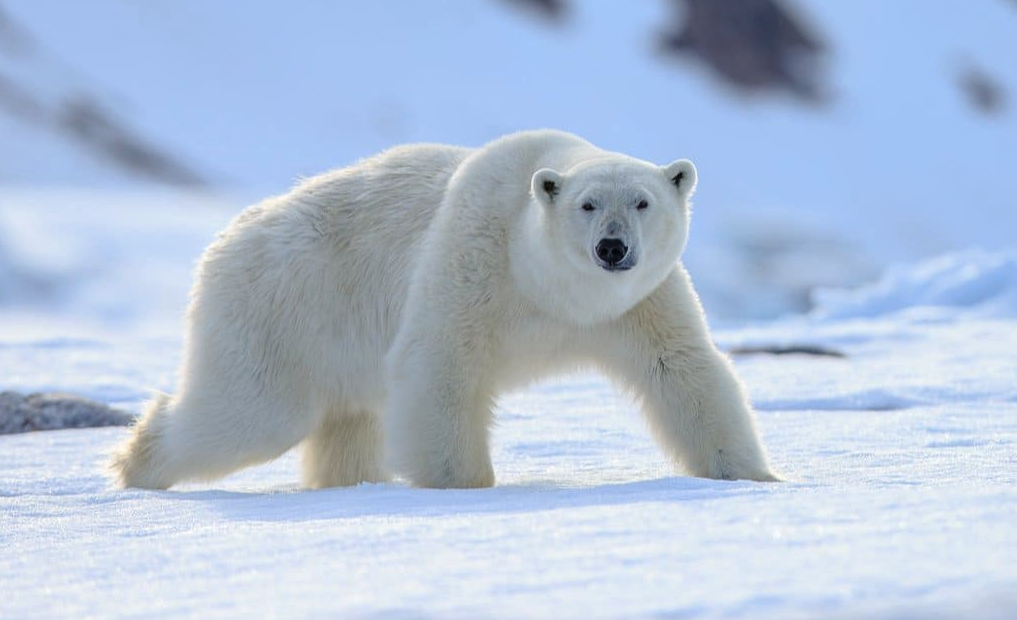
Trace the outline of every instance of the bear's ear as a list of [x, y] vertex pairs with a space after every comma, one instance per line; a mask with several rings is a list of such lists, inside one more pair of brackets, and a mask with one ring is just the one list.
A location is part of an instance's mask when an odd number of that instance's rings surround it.
[[560, 192], [563, 181], [563, 177], [555, 171], [548, 168], [542, 168], [534, 173], [531, 182], [531, 190], [534, 197], [542, 204], [546, 206], [550, 206]]
[[682, 198], [686, 199], [690, 197], [695, 190], [697, 182], [697, 171], [693, 163], [687, 159], [679, 159], [663, 167], [663, 171], [672, 184], [675, 186]]

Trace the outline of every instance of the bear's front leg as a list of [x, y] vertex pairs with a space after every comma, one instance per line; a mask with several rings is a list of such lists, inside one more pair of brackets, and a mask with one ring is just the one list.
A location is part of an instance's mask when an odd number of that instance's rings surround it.
[[608, 371], [633, 388], [640, 397], [653, 435], [665, 451], [692, 475], [718, 479], [780, 480], [769, 467], [748, 400], [729, 360], [715, 348], [709, 336], [703, 313], [686, 272], [678, 267], [658, 289], [620, 320], [609, 344], [604, 363]]
[[387, 461], [393, 471], [406, 477], [414, 486], [434, 488], [466, 488], [489, 487], [495, 483], [489, 448], [489, 431], [492, 419], [492, 398], [484, 380], [483, 361], [475, 353], [477, 343], [462, 342], [460, 334], [437, 331], [425, 334], [401, 335], [388, 357], [388, 401], [384, 418]]

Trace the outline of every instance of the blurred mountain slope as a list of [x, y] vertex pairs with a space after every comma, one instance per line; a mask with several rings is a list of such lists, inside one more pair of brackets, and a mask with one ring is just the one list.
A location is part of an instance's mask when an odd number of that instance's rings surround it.
[[[200, 186], [204, 184], [202, 176], [168, 153], [143, 138], [120, 119], [101, 93], [72, 72], [60, 61], [50, 58], [35, 38], [0, 8], [0, 122], [8, 147], [0, 151], [0, 175], [5, 170], [14, 178], [23, 173], [26, 153], [17, 147], [27, 144], [65, 152], [55, 159], [64, 159], [65, 153], [85, 158], [97, 158], [108, 167], [132, 176], [173, 185]], [[48, 171], [60, 175], [77, 165], [73, 165]]]
[[[549, 21], [540, 11], [513, 9], [521, 0], [434, 4], [385, 0], [340, 3], [208, 2], [137, 3], [124, 0], [72, 3], [1, 0], [6, 14], [50, 60], [46, 74], [16, 76], [10, 66], [24, 43], [5, 35], [0, 74], [47, 85], [54, 102], [65, 102], [62, 93], [88, 92], [112, 121], [201, 180], [252, 199], [285, 190], [296, 177], [344, 165], [400, 142], [430, 141], [478, 145], [505, 133], [531, 127], [556, 127], [577, 133], [604, 147], [662, 163], [684, 156], [695, 160], [702, 176], [686, 262], [717, 315], [764, 316], [807, 307], [811, 287], [852, 285], [879, 272], [884, 264], [977, 245], [990, 249], [1012, 245], [1017, 216], [1009, 180], [1017, 157], [1017, 119], [1004, 98], [1017, 84], [1017, 10], [1000, 0], [973, 0], [957, 11], [950, 2], [778, 2], [809, 28], [805, 35], [788, 34], [822, 50], [822, 71], [812, 77], [825, 105], [809, 106], [787, 88], [732, 89], [700, 54], [661, 55], [661, 37], [684, 29], [694, 2], [553, 2]], [[85, 147], [0, 110], [0, 186], [97, 186], [108, 190], [149, 181]], [[973, 66], [1002, 103], [984, 114], [958, 74]]]

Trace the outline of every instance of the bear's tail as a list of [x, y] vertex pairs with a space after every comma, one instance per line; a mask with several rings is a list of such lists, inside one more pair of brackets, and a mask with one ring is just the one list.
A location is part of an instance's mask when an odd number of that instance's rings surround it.
[[175, 480], [170, 479], [169, 464], [163, 449], [164, 435], [171, 396], [159, 391], [147, 404], [142, 415], [133, 427], [131, 437], [112, 453], [109, 467], [121, 488], [134, 487], [152, 489], [167, 489]]

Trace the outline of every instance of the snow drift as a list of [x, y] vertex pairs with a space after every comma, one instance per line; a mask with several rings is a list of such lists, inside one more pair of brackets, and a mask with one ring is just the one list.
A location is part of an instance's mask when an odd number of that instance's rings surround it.
[[934, 308], [984, 317], [1009, 318], [1017, 317], [1017, 251], [987, 252], [979, 249], [939, 256], [916, 264], [892, 266], [876, 282], [853, 289], [819, 289], [814, 292], [815, 308], [813, 315], [818, 318], [837, 319], [879, 316], [911, 309]]

